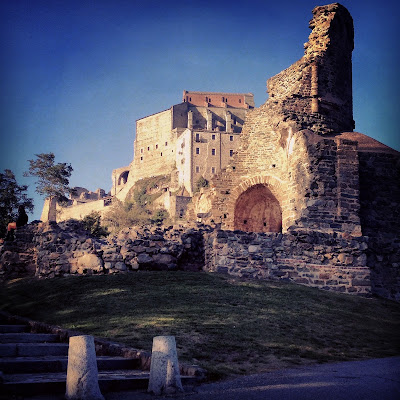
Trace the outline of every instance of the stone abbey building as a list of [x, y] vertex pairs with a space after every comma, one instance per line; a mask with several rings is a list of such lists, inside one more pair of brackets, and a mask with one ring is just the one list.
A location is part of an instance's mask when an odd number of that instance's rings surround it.
[[239, 136], [242, 130], [246, 115], [249, 110], [254, 108], [254, 99], [252, 93], [240, 94], [184, 91], [182, 102], [166, 110], [136, 121], [136, 136], [134, 144], [134, 157], [131, 165], [113, 171], [113, 183], [112, 194], [120, 198], [125, 198], [127, 192], [138, 180], [152, 176], [169, 174], [173, 176], [171, 186], [177, 188], [189, 196], [193, 195], [195, 184], [201, 176], [208, 180], [228, 165], [239, 145]]

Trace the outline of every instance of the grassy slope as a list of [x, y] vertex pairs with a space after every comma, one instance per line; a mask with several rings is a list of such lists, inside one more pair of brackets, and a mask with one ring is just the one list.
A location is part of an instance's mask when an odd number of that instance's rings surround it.
[[175, 272], [139, 272], [134, 274], [109, 276], [73, 277], [49, 280], [18, 280], [0, 285], [0, 309], [30, 318], [122, 342], [137, 348], [150, 350], [153, 337], [159, 335], [176, 335], [179, 360], [193, 361], [219, 375], [261, 372], [269, 369], [307, 362], [318, 362], [390, 356], [400, 354], [400, 305], [386, 301], [329, 293], [310, 288], [290, 284], [239, 280], [224, 276], [201, 273]]

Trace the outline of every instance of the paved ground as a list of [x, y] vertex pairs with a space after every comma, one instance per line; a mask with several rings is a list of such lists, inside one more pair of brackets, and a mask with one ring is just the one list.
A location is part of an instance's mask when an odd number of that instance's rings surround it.
[[[129, 392], [111, 393], [105, 395], [105, 400], [148, 400], [173, 398], [185, 400], [285, 400], [342, 400], [346, 399], [357, 400], [400, 400], [400, 356], [391, 358], [318, 365], [282, 370], [239, 378], [218, 383], [200, 385], [191, 391], [174, 396], [153, 396], [144, 392]], [[64, 397], [36, 396], [31, 400], [50, 400], [60, 399]]]

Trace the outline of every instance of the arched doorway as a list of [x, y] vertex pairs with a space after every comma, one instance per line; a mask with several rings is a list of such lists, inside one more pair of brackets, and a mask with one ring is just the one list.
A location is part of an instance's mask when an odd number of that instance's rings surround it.
[[234, 229], [249, 232], [282, 232], [282, 213], [280, 205], [276, 198], [268, 188], [268, 187], [262, 184], [258, 184], [249, 188], [239, 196], [235, 204], [234, 221]]

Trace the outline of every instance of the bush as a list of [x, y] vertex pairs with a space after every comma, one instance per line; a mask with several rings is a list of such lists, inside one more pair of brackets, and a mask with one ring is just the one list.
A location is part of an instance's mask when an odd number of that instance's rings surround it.
[[145, 208], [138, 206], [135, 202], [128, 200], [124, 202], [115, 199], [110, 209], [104, 216], [103, 221], [110, 229], [114, 231], [118, 231], [124, 228], [133, 226], [138, 225], [146, 225], [151, 223], [151, 212]]
[[199, 192], [201, 188], [204, 188], [209, 186], [209, 182], [202, 176], [201, 176], [196, 183], [195, 188], [195, 192]]
[[159, 209], [154, 212], [152, 217], [151, 219], [152, 223], [159, 225], [161, 225], [168, 217], [169, 219], [169, 214], [167, 210], [163, 209]]
[[100, 213], [93, 211], [82, 219], [83, 225], [85, 230], [89, 231], [92, 235], [99, 238], [101, 237], [105, 237], [109, 235], [107, 228], [101, 225], [101, 217]]

